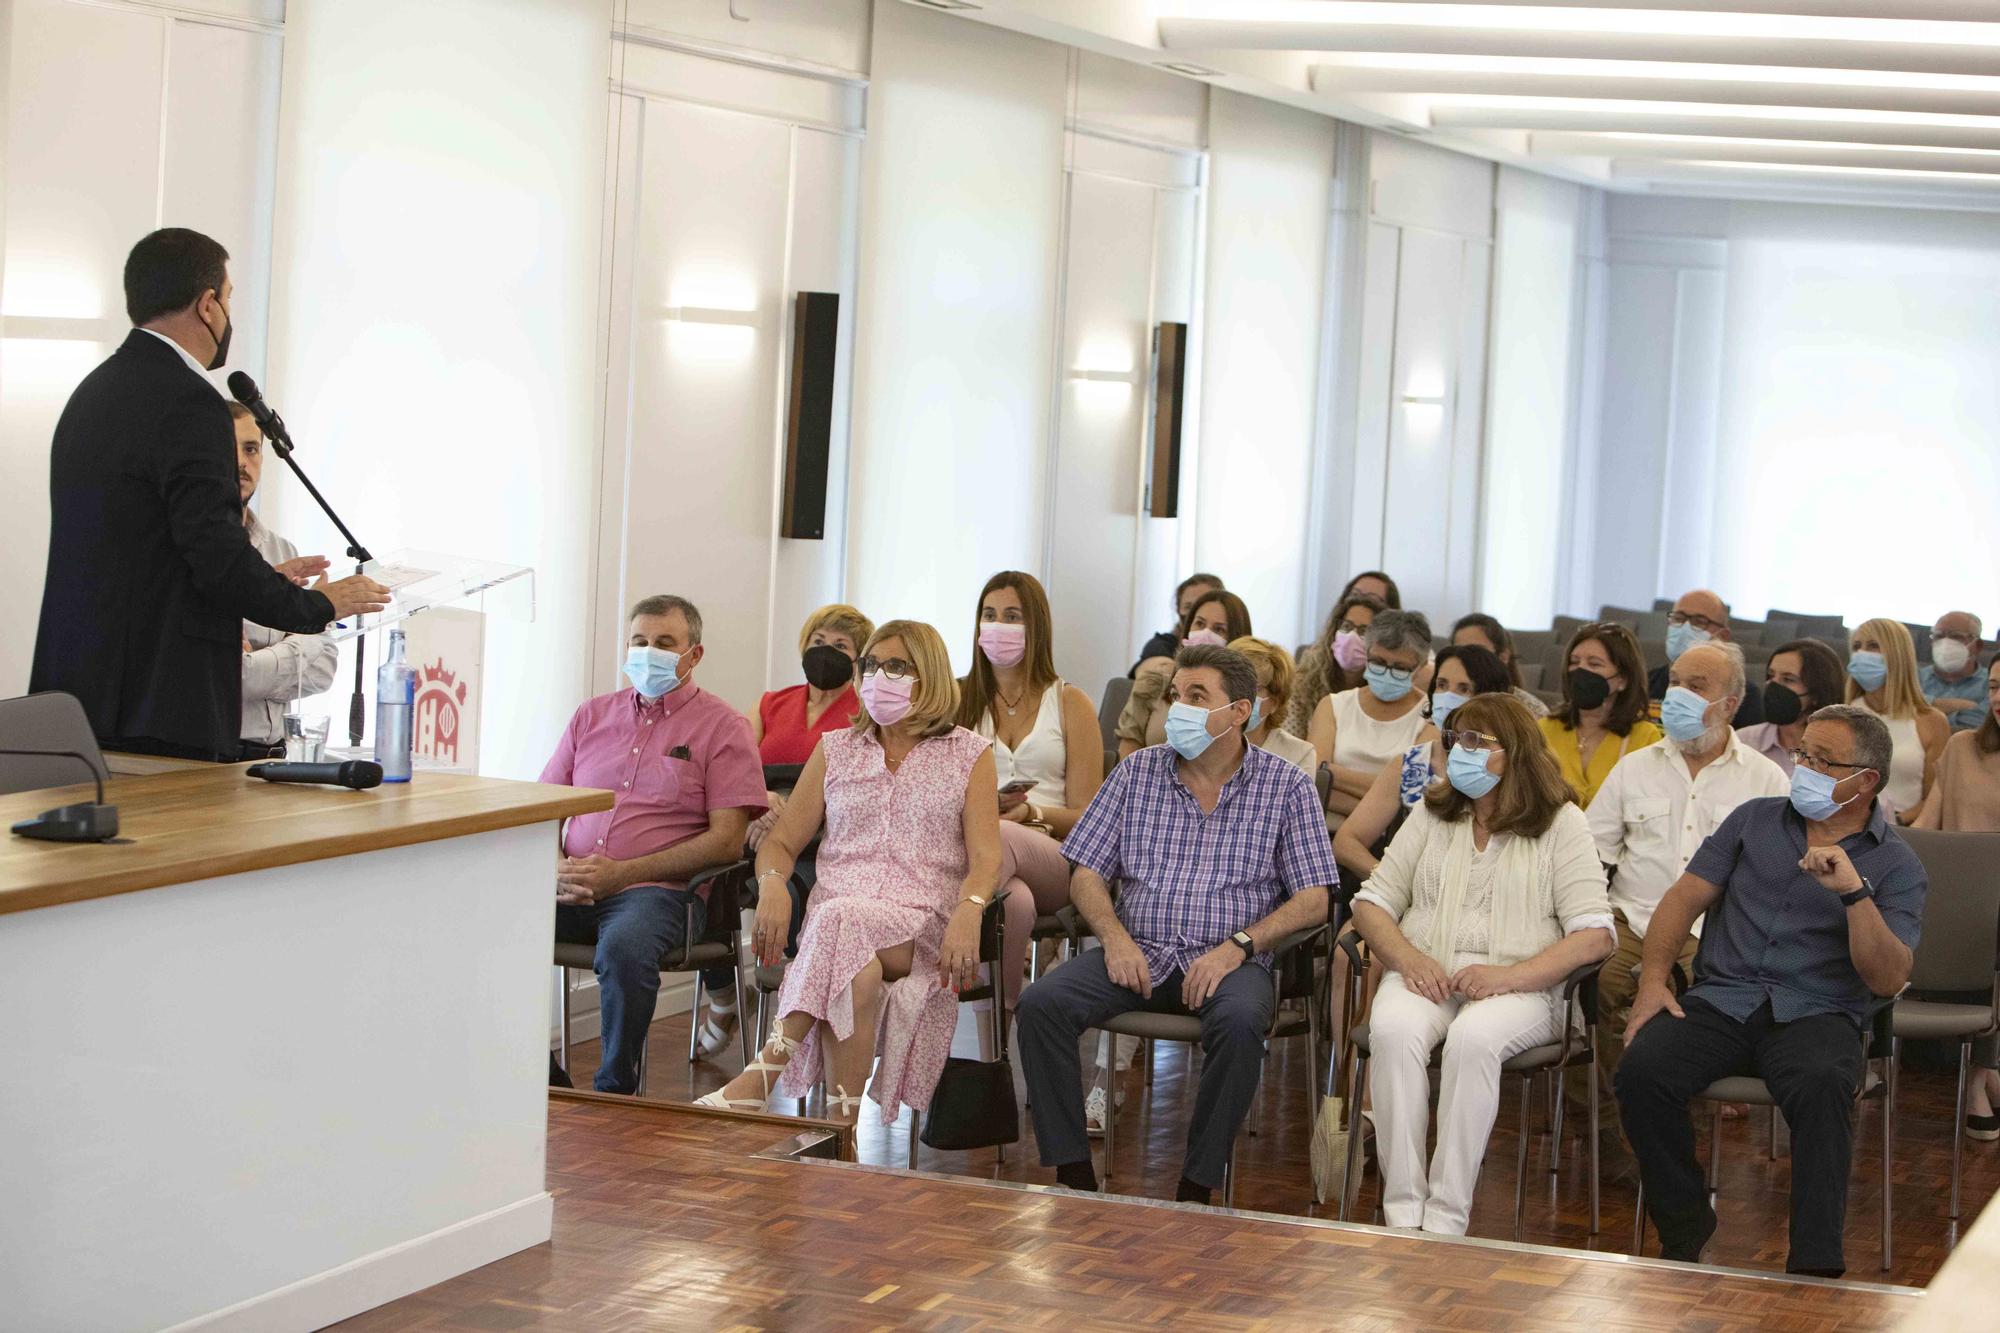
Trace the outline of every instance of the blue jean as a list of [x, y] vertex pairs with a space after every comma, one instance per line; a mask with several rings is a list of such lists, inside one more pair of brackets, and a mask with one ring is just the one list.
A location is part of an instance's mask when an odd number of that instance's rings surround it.
[[594, 968], [598, 980], [602, 1058], [592, 1086], [599, 1092], [631, 1094], [638, 1090], [640, 1058], [654, 1013], [660, 982], [659, 962], [705, 929], [706, 904], [692, 892], [648, 884], [627, 889], [595, 905], [557, 905], [555, 934], [558, 942], [595, 945]]

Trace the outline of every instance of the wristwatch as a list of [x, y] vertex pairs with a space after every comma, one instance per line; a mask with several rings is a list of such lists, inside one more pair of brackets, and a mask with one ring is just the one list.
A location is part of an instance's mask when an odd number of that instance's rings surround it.
[[1862, 877], [1860, 887], [1850, 892], [1839, 895], [1839, 900], [1843, 907], [1851, 907], [1863, 900], [1872, 898], [1874, 893], [1873, 885], [1866, 877]]
[[1257, 949], [1250, 935], [1245, 931], [1238, 931], [1230, 937], [1231, 941], [1243, 950], [1246, 961], [1254, 959], [1257, 953]]

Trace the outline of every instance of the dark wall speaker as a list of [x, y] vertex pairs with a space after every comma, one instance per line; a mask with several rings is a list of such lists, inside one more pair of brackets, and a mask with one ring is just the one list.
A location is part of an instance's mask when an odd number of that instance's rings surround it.
[[1154, 353], [1155, 371], [1151, 469], [1148, 488], [1148, 513], [1155, 518], [1177, 518], [1181, 470], [1184, 390], [1187, 354], [1188, 325], [1180, 322], [1162, 322], [1156, 326]]
[[780, 535], [786, 538], [816, 540], [824, 539], [838, 328], [839, 294], [826, 292], [800, 292], [795, 295]]

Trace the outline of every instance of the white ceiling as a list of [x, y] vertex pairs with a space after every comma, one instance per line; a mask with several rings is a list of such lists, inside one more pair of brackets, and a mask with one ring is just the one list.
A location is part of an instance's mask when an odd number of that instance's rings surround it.
[[1617, 190], [1791, 198], [2000, 210], [2000, 0], [1113, 0], [911, 0], [973, 19], [1127, 58], [1186, 67], [1207, 81]]

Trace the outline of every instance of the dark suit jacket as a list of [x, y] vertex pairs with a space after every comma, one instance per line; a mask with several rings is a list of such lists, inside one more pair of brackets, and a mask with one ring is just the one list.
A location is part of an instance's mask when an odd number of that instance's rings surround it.
[[294, 633], [318, 633], [333, 617], [328, 597], [290, 584], [254, 549], [243, 526], [230, 415], [221, 396], [156, 335], [135, 329], [120, 348], [73, 391], [54, 433], [50, 469], [51, 532], [30, 691], [66, 691], [80, 699], [99, 742], [191, 757], [233, 760], [239, 747], [243, 619]]
[[[1731, 725], [1736, 728], [1759, 724], [1764, 720], [1762, 713], [1762, 680], [1746, 680], [1745, 695]], [[1669, 687], [1669, 668], [1661, 665], [1649, 674], [1649, 695], [1655, 701], [1661, 700]]]

